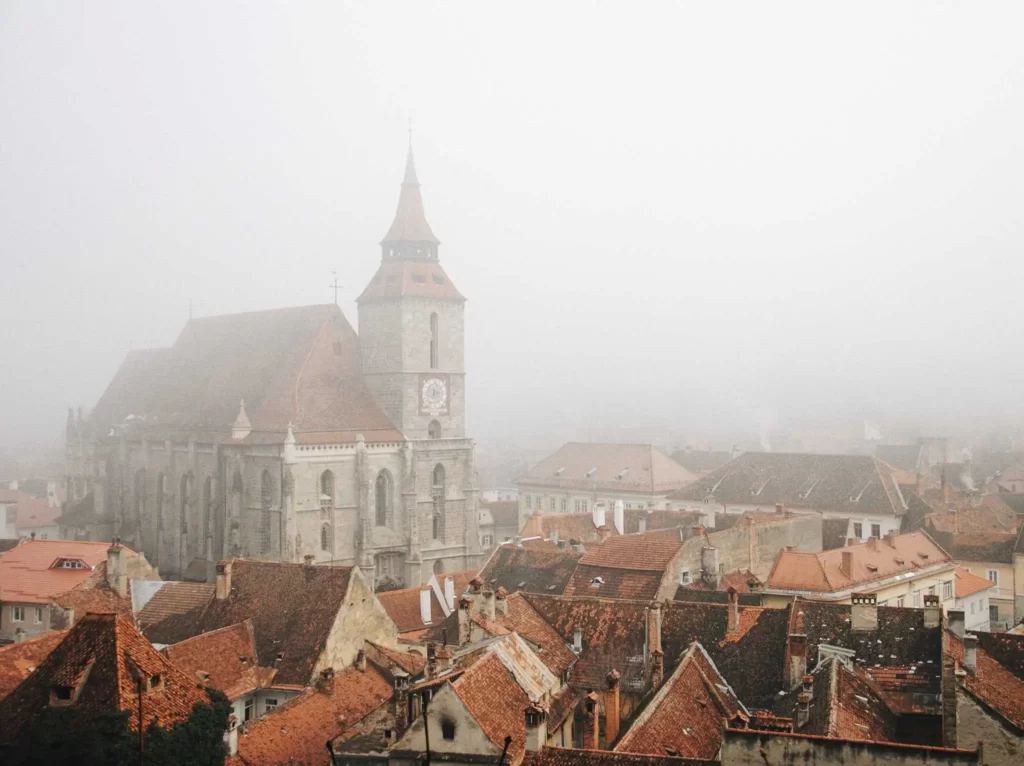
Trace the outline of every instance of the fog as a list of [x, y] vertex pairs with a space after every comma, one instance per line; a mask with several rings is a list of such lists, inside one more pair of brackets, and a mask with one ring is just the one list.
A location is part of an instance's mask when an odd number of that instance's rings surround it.
[[467, 303], [468, 431], [485, 442], [538, 445], [614, 432], [711, 442], [776, 425], [860, 419], [930, 430], [1019, 426], [1024, 415], [1021, 310], [1024, 177], [1024, 7], [1019, 3], [517, 3], [15, 2], [0, 3], [0, 387], [0, 446], [60, 444], [67, 406], [95, 404], [128, 349], [171, 345], [188, 317], [331, 301], [336, 270], [344, 313], [356, 325], [355, 299], [375, 271], [401, 182], [409, 120], [428, 219], [442, 242], [440, 260]]

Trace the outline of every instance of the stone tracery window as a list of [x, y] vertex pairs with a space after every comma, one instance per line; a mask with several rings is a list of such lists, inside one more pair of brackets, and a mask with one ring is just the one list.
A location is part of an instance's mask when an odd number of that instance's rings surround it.
[[439, 322], [438, 315], [436, 312], [431, 314], [430, 319], [430, 347], [429, 351], [430, 357], [430, 369], [438, 369], [439, 347]]
[[335, 485], [333, 472], [329, 470], [325, 470], [320, 476], [319, 489], [319, 505], [322, 510], [330, 510], [334, 505], [334, 499]]
[[273, 480], [268, 470], [263, 470], [261, 477], [261, 510], [257, 534], [258, 552], [263, 555], [269, 553], [271, 540], [271, 505], [273, 493]]
[[382, 470], [378, 475], [375, 482], [375, 522], [377, 526], [387, 526], [391, 517], [393, 492], [392, 481], [389, 471]]
[[445, 505], [446, 483], [446, 472], [443, 464], [438, 464], [433, 468], [432, 479], [432, 499], [433, 503], [432, 514], [432, 538], [436, 540], [443, 540], [445, 535]]

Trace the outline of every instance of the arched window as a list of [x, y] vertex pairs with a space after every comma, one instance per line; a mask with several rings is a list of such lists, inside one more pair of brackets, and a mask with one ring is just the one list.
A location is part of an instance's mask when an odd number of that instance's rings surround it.
[[443, 464], [437, 464], [433, 470], [432, 479], [432, 499], [433, 503], [432, 526], [432, 537], [436, 540], [443, 540], [445, 532], [445, 494], [446, 474]]
[[199, 532], [200, 545], [199, 550], [201, 555], [205, 557], [209, 555], [207, 543], [211, 533], [212, 501], [212, 479], [208, 476], [204, 481], [203, 486], [200, 524], [201, 528]]
[[332, 550], [332, 542], [331, 525], [326, 523], [321, 525], [320, 540], [320, 546], [322, 551], [329, 552]]
[[428, 437], [432, 439], [440, 439], [442, 435], [441, 424], [436, 420], [432, 420], [428, 426]]
[[180, 532], [183, 534], [188, 534], [188, 518], [190, 507], [192, 503], [192, 473], [186, 473], [181, 476], [180, 489], [179, 507], [180, 512], [179, 523]]
[[335, 486], [333, 473], [329, 470], [325, 470], [320, 476], [319, 503], [321, 510], [328, 510], [334, 507], [334, 492]]
[[164, 524], [164, 508], [166, 489], [165, 475], [161, 473], [157, 476], [156, 489], [156, 505], [157, 529], [162, 531]]
[[382, 470], [378, 475], [375, 482], [375, 521], [377, 526], [387, 526], [391, 513], [392, 491], [392, 483], [390, 474], [386, 470]]
[[270, 549], [271, 504], [273, 492], [273, 480], [268, 470], [264, 470], [261, 477], [261, 515], [257, 535], [258, 550], [260, 554], [267, 554]]
[[444, 565], [442, 559], [438, 559], [434, 561], [433, 568], [433, 574], [438, 575], [443, 574], [444, 570]]
[[135, 472], [133, 491], [135, 523], [139, 524], [143, 523], [145, 512], [146, 477], [144, 468], [140, 468]]
[[438, 369], [439, 345], [439, 321], [437, 313], [432, 313], [430, 317], [430, 369]]

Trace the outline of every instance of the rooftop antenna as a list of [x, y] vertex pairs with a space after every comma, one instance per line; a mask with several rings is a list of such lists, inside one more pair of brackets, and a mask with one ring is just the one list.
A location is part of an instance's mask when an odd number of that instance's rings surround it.
[[343, 286], [339, 284], [336, 271], [332, 271], [334, 279], [333, 284], [329, 285], [334, 291], [334, 302], [338, 305], [338, 290]]

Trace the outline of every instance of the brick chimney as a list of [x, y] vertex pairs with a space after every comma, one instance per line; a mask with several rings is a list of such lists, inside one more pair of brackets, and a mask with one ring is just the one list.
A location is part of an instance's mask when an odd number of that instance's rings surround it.
[[662, 651], [662, 607], [660, 602], [653, 602], [647, 611], [647, 643], [648, 651], [652, 653], [657, 650]]
[[107, 551], [106, 579], [108, 586], [123, 598], [128, 596], [127, 553], [119, 537], [114, 537], [111, 545]]
[[409, 674], [399, 668], [393, 671], [394, 683], [394, 693], [393, 697], [396, 734], [396, 738], [400, 738], [408, 727], [409, 721], [409, 700], [408, 696], [410, 681]]
[[444, 672], [450, 670], [453, 663], [453, 652], [445, 646], [443, 644], [435, 653], [436, 665], [438, 672]]
[[965, 629], [965, 614], [964, 610], [949, 610], [947, 613], [948, 629], [957, 636], [963, 638]]
[[787, 655], [788, 667], [788, 680], [790, 689], [795, 688], [806, 674], [808, 657], [808, 640], [804, 629], [802, 612], [797, 612], [795, 624], [788, 637]]
[[876, 631], [878, 626], [878, 618], [876, 600], [876, 595], [872, 593], [867, 594], [856, 594], [852, 595], [851, 626], [852, 631]]
[[852, 578], [853, 558], [853, 551], [847, 550], [842, 550], [841, 555], [840, 572], [849, 578]]
[[425, 675], [426, 679], [433, 679], [437, 674], [437, 650], [436, 645], [432, 642], [428, 642], [426, 648], [427, 659], [425, 667]]
[[941, 689], [942, 729], [942, 746], [950, 748], [957, 748], [957, 682], [955, 674], [955, 662], [951, 656], [944, 654], [942, 661]]
[[728, 589], [728, 596], [729, 600], [728, 607], [728, 621], [727, 632], [732, 633], [738, 630], [739, 622], [739, 594], [733, 586]]
[[652, 650], [651, 655], [652, 670], [651, 675], [652, 689], [655, 691], [660, 688], [664, 680], [664, 653], [660, 648]]
[[584, 715], [582, 723], [582, 730], [583, 748], [593, 750], [598, 749], [599, 731], [599, 724], [598, 717], [599, 713], [598, 698], [596, 692], [591, 692], [585, 697], [584, 704]]
[[477, 599], [480, 605], [479, 610], [479, 614], [487, 620], [495, 620], [495, 594], [488, 584], [481, 592]]
[[923, 616], [924, 628], [936, 628], [940, 626], [942, 621], [942, 611], [939, 596], [935, 594], [925, 594], [923, 598], [924, 602]]
[[964, 658], [963, 664], [968, 673], [975, 674], [977, 666], [977, 652], [978, 640], [976, 636], [972, 634], [967, 634], [963, 636]]
[[620, 693], [619, 686], [620, 674], [613, 668], [606, 677], [606, 689], [604, 693], [605, 723], [605, 743], [608, 749], [618, 736], [620, 725]]
[[315, 555], [311, 554], [305, 554], [303, 557], [303, 561], [306, 566], [313, 566], [315, 561]]
[[539, 752], [545, 747], [547, 738], [546, 723], [546, 711], [539, 705], [531, 704], [525, 711], [525, 748], [527, 752]]
[[229, 598], [231, 593], [231, 574], [232, 564], [231, 560], [220, 561], [216, 566], [216, 578], [215, 595], [217, 600], [225, 600]]
[[463, 646], [470, 642], [471, 622], [470, 614], [471, 602], [467, 596], [462, 596], [459, 601], [458, 606], [458, 626], [459, 630], [458, 641], [458, 646]]
[[896, 532], [891, 530], [884, 535], [883, 539], [888, 546], [894, 550], [896, 546], [895, 543]]
[[610, 528], [605, 525], [601, 525], [603, 526], [598, 527], [597, 532], [599, 540], [599, 543], [603, 543], [611, 536], [611, 532]]
[[497, 616], [502, 617], [507, 616], [507, 591], [501, 586], [495, 591], [495, 612]]

